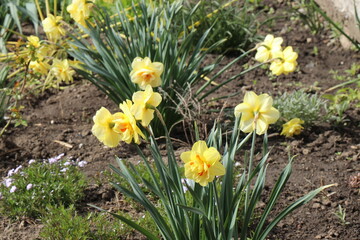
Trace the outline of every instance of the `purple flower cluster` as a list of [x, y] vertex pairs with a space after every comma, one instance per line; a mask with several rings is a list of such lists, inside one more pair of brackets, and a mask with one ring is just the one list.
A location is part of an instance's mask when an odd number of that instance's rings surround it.
[[[13, 193], [17, 191], [17, 188], [14, 183], [15, 180], [11, 177], [15, 175], [15, 174], [19, 174], [23, 175], [25, 173], [21, 172], [22, 167], [24, 166], [20, 165], [19, 166], [15, 168], [8, 171], [7, 175], [0, 184], [4, 185], [7, 189], [8, 188], [10, 193]], [[64, 173], [68, 170], [69, 170], [68, 166], [76, 166], [81, 168], [85, 166], [87, 163], [87, 161], [81, 161], [78, 159], [75, 160], [77, 161], [71, 160], [71, 157], [68, 158], [70, 159], [60, 165], [63, 167], [60, 171], [60, 172]], [[62, 153], [57, 156], [48, 159], [44, 159], [43, 162], [45, 164], [54, 164], [58, 162], [63, 158], [65, 154], [63, 153]], [[30, 184], [27, 184], [26, 189], [28, 191], [35, 187], [32, 183], [28, 183]], [[36, 160], [32, 159], [28, 161], [28, 165], [30, 165], [36, 163]], [[3, 193], [0, 192], [0, 200], [4, 198]]]
[[48, 163], [52, 164], [58, 162], [61, 158], [62, 160], [62, 157], [66, 154], [63, 153], [59, 154], [59, 155], [48, 159]]

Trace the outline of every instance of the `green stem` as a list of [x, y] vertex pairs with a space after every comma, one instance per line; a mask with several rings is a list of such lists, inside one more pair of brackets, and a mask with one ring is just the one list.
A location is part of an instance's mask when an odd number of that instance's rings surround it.
[[[220, 211], [223, 209], [221, 205], [224, 204], [219, 201], [218, 194], [216, 187], [215, 181], [212, 183], [211, 184], [213, 188], [213, 193], [216, 205], [217, 212], [218, 216], [219, 223], [216, 225], [220, 228], [221, 232], [220, 230], [222, 237], [221, 235], [221, 239], [226, 239], [227, 235], [225, 234], [224, 227], [224, 220], [223, 211]], [[217, 218], [213, 217], [213, 221], [214, 220]], [[211, 195], [210, 197], [212, 197]]]
[[0, 133], [0, 138], [2, 136], [9, 125], [11, 121], [11, 117], [6, 124], [2, 129]]
[[349, 80], [349, 81], [344, 82], [334, 86], [324, 91], [324, 93], [326, 93], [338, 88], [341, 87], [354, 83], [358, 81], [360, 81], [360, 80], [359, 76], [358, 78]]
[[253, 132], [252, 141], [251, 145], [249, 161], [248, 165], [247, 182], [245, 200], [245, 209], [244, 216], [247, 214], [249, 201], [251, 188], [250, 187], [250, 177], [252, 173], [252, 165], [254, 157], [255, 148], [256, 134], [256, 128]]
[[35, 2], [37, 9], [38, 12], [41, 20], [42, 22], [44, 19], [44, 17], [41, 10], [40, 5], [38, 0], [35, 0]]
[[[57, 15], [57, 0], [54, 0], [54, 7], [53, 11], [55, 18]], [[64, 1], [66, 0], [62, 0]]]

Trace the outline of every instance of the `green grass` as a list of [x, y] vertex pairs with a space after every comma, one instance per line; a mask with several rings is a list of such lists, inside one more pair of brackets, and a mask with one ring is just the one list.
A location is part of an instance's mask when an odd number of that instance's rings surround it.
[[109, 215], [105, 213], [97, 213], [79, 214], [73, 205], [71, 205], [67, 208], [63, 206], [53, 207], [47, 207], [48, 214], [47, 214], [41, 219], [44, 226], [40, 232], [40, 236], [42, 239], [55, 240], [61, 240], [63, 239], [72, 240], [92, 239], [101, 240], [124, 239], [133, 232], [128, 226], [113, 218]]

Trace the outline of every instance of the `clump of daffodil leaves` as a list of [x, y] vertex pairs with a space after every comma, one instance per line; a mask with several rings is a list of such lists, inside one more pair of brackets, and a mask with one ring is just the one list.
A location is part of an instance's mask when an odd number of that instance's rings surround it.
[[[123, 159], [117, 158], [118, 167], [111, 165], [111, 169], [130, 184], [130, 189], [119, 183], [112, 183], [114, 187], [125, 195], [140, 203], [151, 215], [159, 230], [161, 236], [155, 235], [132, 220], [111, 212], [108, 212], [140, 232], [149, 239], [183, 240], [204, 239], [243, 239], [264, 240], [278, 222], [297, 208], [305, 204], [330, 185], [321, 187], [309, 193], [291, 204], [268, 222], [267, 219], [291, 173], [292, 159], [281, 173], [269, 197], [268, 202], [260, 216], [254, 219], [254, 211], [264, 188], [267, 165], [267, 160], [269, 155], [267, 133], [270, 124], [274, 124], [280, 117], [279, 111], [273, 107], [273, 98], [267, 94], [258, 95], [254, 92], [245, 92], [244, 101], [235, 107], [234, 112], [236, 118], [232, 132], [225, 144], [223, 142], [223, 135], [220, 124], [215, 123], [207, 140], [198, 140], [192, 145], [191, 150], [182, 152], [178, 158], [175, 152], [167, 128], [160, 113], [157, 109], [162, 100], [162, 95], [155, 90], [160, 84], [163, 65], [159, 62], [152, 62], [149, 57], [142, 58], [138, 57], [131, 64], [132, 70], [128, 77], [142, 89], [134, 93], [131, 100], [127, 98], [119, 107], [121, 111], [113, 114], [103, 107], [97, 112], [93, 119], [94, 123], [92, 130], [93, 134], [104, 144], [110, 147], [121, 146], [120, 142], [124, 142], [135, 146], [145, 165], [151, 179], [142, 179], [139, 183], [135, 177], [138, 173], [135, 165]], [[165, 134], [167, 155], [165, 160], [152, 132], [151, 123], [156, 116], [163, 124]], [[251, 138], [251, 148], [245, 151], [240, 177], [235, 177], [235, 156]], [[254, 166], [256, 136], [263, 136], [263, 148], [261, 154], [261, 160]], [[142, 141], [151, 149], [152, 157], [146, 157], [139, 146]], [[155, 203], [149, 199], [144, 191], [144, 186], [160, 199]], [[165, 209], [166, 217], [158, 209], [158, 203]], [[291, 125], [292, 131], [295, 135], [300, 129]], [[257, 222], [256, 227], [250, 229], [250, 224], [253, 220]]]

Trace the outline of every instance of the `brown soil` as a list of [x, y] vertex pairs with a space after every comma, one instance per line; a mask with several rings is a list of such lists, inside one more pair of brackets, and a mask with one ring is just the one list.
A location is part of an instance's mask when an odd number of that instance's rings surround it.
[[[275, 180], [288, 161], [288, 148], [297, 156], [293, 166], [293, 172], [280, 200], [278, 210], [304, 194], [322, 185], [335, 183], [335, 186], [320, 194], [312, 201], [289, 216], [276, 227], [268, 239], [290, 239], [294, 240], [317, 239], [339, 239], [360, 240], [360, 194], [358, 189], [352, 188], [349, 184], [349, 178], [360, 172], [360, 109], [351, 109], [346, 113], [349, 120], [345, 126], [336, 126], [325, 123], [319, 123], [310, 129], [306, 129], [300, 136], [289, 139], [273, 134], [268, 143], [272, 146], [267, 188], [269, 192]], [[24, 115], [29, 123], [28, 127], [9, 128], [5, 135], [0, 139], [0, 177], [5, 176], [8, 170], [31, 159], [41, 159], [51, 157], [61, 153], [90, 162], [83, 170], [92, 183], [87, 192], [86, 203], [92, 203], [107, 209], [114, 206], [124, 209], [129, 207], [121, 202], [112, 189], [105, 185], [98, 186], [93, 179], [98, 178], [104, 170], [108, 169], [108, 165], [114, 161], [114, 155], [124, 158], [135, 158], [135, 150], [130, 146], [123, 144], [113, 149], [104, 147], [91, 133], [92, 117], [102, 105], [113, 112], [117, 109], [116, 105], [90, 83], [83, 81], [79, 81], [62, 91], [48, 91], [40, 96], [27, 98], [24, 102], [26, 106]], [[331, 39], [327, 33], [314, 36], [299, 22], [284, 19], [276, 22], [271, 31], [274, 35], [283, 36], [286, 44], [292, 45], [299, 53], [299, 71], [270, 80], [263, 69], [258, 69], [234, 81], [214, 95], [224, 95], [239, 92], [240, 94], [226, 101], [220, 101], [210, 107], [222, 108], [224, 104], [230, 108], [241, 102], [245, 90], [253, 90], [258, 93], [268, 93], [274, 96], [282, 92], [305, 88], [311, 92], [321, 92], [339, 82], [331, 77], [330, 70], [336, 70], [341, 72], [360, 60], [359, 54], [353, 51], [342, 49], [337, 40]], [[26, 219], [16, 222], [12, 222], [0, 215], [0, 239], [36, 239], [42, 226], [39, 221]], [[343, 226], [334, 213], [340, 204], [346, 211], [346, 221], [350, 223]], [[239, 64], [234, 66], [221, 77], [220, 82], [240, 71], [243, 67]], [[265, 1], [278, 12], [283, 13], [281, 9], [286, 9], [286, 4], [273, 1]], [[207, 118], [213, 120], [219, 116], [206, 114]], [[312, 53], [314, 47], [318, 47], [318, 56]], [[231, 61], [231, 56], [225, 60]]]

